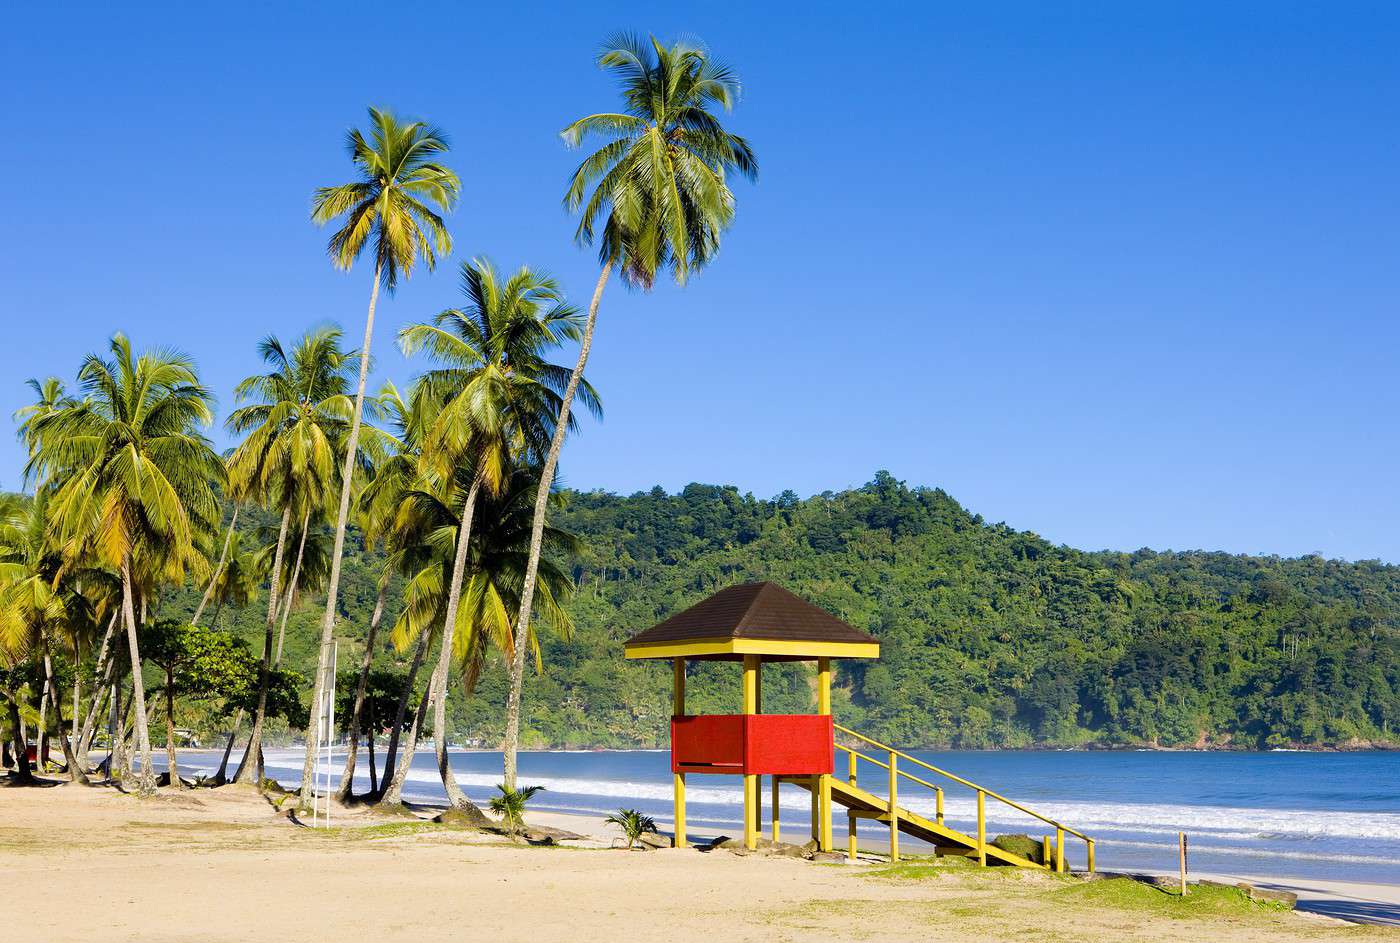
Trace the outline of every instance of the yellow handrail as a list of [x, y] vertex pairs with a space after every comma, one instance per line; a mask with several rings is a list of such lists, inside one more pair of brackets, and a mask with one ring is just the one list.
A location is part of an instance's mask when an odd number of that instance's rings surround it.
[[[872, 739], [839, 724], [833, 724], [836, 730], [853, 737], [869, 745], [914, 763], [937, 774], [973, 789], [1055, 827], [1061, 829], [1086, 841], [1092, 840], [1087, 835], [986, 788]], [[878, 764], [884, 767], [888, 764]]]
[[[851, 747], [836, 744], [836, 748], [848, 753], [851, 774], [853, 778], [857, 757], [889, 771], [891, 797], [888, 803], [891, 826], [891, 857], [897, 859], [897, 839], [893, 834], [899, 820], [896, 807], [897, 783], [899, 776], [936, 791], [937, 823], [943, 825], [943, 789], [935, 784], [899, 768], [898, 759], [903, 759], [977, 791], [977, 832], [975, 850], [980, 863], [986, 865], [985, 797], [990, 797], [1054, 827], [1057, 832], [1053, 860], [1047, 855], [1043, 867], [1057, 871], [1065, 871], [1064, 836], [1067, 832], [1086, 842], [1089, 872], [1095, 869], [1094, 840], [1085, 834], [979, 785], [838, 724], [833, 724], [836, 730], [889, 754], [890, 761], [886, 763]], [[851, 819], [852, 843], [854, 840], [854, 818]]]

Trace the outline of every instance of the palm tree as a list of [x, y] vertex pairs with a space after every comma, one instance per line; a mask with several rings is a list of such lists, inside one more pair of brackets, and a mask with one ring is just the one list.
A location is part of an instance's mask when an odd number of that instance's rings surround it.
[[[454, 207], [461, 188], [457, 175], [436, 160], [448, 147], [443, 133], [421, 122], [400, 123], [389, 111], [369, 108], [371, 128], [368, 139], [357, 128], [348, 132], [347, 147], [360, 176], [355, 182], [317, 189], [311, 218], [319, 226], [344, 217], [344, 223], [331, 237], [327, 250], [335, 267], [349, 271], [369, 241], [374, 245], [375, 268], [361, 351], [356, 395], [345, 450], [317, 672], [312, 703], [320, 705], [337, 607], [340, 573], [370, 357], [376, 303], [381, 283], [392, 293], [401, 274], [408, 278], [419, 259], [431, 270], [438, 256], [451, 253], [451, 240], [440, 214]], [[301, 802], [309, 803], [321, 712], [313, 710], [313, 729], [308, 731], [301, 792]]]
[[230, 560], [230, 553], [237, 537], [236, 527], [241, 507], [241, 503], [235, 502], [218, 561], [190, 621], [189, 625], [197, 625], [207, 607], [213, 600], [216, 593], [216, 588]]
[[351, 354], [340, 349], [341, 331], [332, 327], [320, 327], [305, 333], [289, 353], [275, 336], [266, 337], [259, 345], [260, 354], [271, 370], [244, 380], [235, 389], [235, 397], [246, 404], [232, 412], [226, 424], [234, 433], [246, 433], [246, 438], [233, 452], [228, 462], [231, 497], [236, 501], [256, 501], [282, 510], [270, 574], [263, 660], [259, 684], [259, 696], [248, 747], [234, 779], [240, 782], [260, 782], [259, 755], [267, 708], [266, 696], [274, 657], [274, 637], [282, 594], [284, 555], [293, 514], [298, 518], [304, 535], [314, 512], [326, 504], [338, 481], [335, 453], [347, 433], [351, 404], [348, 394]]
[[121, 605], [129, 646], [137, 740], [143, 761], [137, 788], [144, 792], [153, 788], [154, 778], [139, 649], [134, 595], [140, 585], [144, 605], [151, 580], [182, 581], [187, 571], [208, 567], [199, 545], [218, 530], [220, 511], [214, 487], [224, 481], [224, 466], [198, 428], [212, 423], [211, 399], [187, 356], [160, 348], [136, 355], [126, 337], [117, 333], [110, 342], [110, 358], [89, 355], [78, 374], [83, 396], [34, 421], [37, 449], [26, 467], [26, 475], [40, 479], [40, 489], [50, 491], [48, 532], [71, 565], [89, 559], [118, 570], [121, 580]]
[[[88, 778], [76, 755], [76, 715], [74, 716], [74, 742], [63, 736], [61, 705], [52, 664], [51, 647], [61, 633], [76, 639], [87, 614], [85, 599], [73, 592], [72, 581], [65, 577], [62, 559], [46, 539], [45, 493], [30, 501], [7, 496], [0, 509], [0, 650], [9, 658], [33, 654], [41, 660], [43, 680], [42, 705], [53, 708], [70, 780], [87, 784]], [[45, 722], [41, 720], [40, 737], [47, 737]]]
[[604, 818], [604, 823], [617, 826], [622, 832], [627, 841], [626, 849], [631, 850], [644, 834], [658, 832], [657, 826], [653, 818], [644, 814], [636, 809], [620, 809]]
[[[490, 262], [480, 258], [462, 264], [461, 279], [467, 307], [442, 311], [431, 323], [415, 324], [402, 330], [399, 343], [407, 356], [425, 350], [443, 365], [426, 373], [419, 382], [426, 395], [442, 404], [429, 431], [420, 474], [442, 481], [464, 473], [470, 483], [465, 490], [445, 602], [438, 662], [430, 684], [438, 765], [450, 801], [455, 807], [469, 804], [449, 770], [445, 702], [475, 509], [482, 489], [493, 495], [501, 486], [515, 457], [528, 460], [544, 453], [560, 403], [559, 390], [567, 383], [568, 369], [546, 361], [545, 354], [563, 340], [579, 338], [579, 312], [567, 305], [555, 280], [523, 267], [504, 281]], [[599, 412], [597, 396], [585, 382], [582, 387], [584, 403]]]
[[[562, 130], [565, 144], [576, 148], [589, 136], [601, 136], [606, 142], [579, 165], [570, 181], [563, 201], [568, 209], [582, 214], [575, 238], [582, 244], [598, 244], [601, 269], [587, 313], [578, 359], [568, 383], [540, 480], [531, 556], [515, 629], [518, 641], [528, 632], [547, 502], [567, 430], [571, 406], [590, 352], [601, 294], [614, 268], [628, 284], [649, 290], [659, 272], [669, 268], [680, 285], [716, 255], [722, 235], [734, 218], [734, 198], [726, 180], [730, 171], [755, 179], [758, 165], [747, 140], [725, 131], [713, 108], [729, 111], [739, 96], [738, 76], [700, 47], [679, 41], [667, 47], [651, 36], [649, 44], [625, 33], [608, 39], [596, 62], [619, 78], [625, 111], [585, 116]], [[507, 786], [515, 785], [524, 650], [518, 643], [511, 666], [504, 748], [504, 776]]]
[[[376, 410], [384, 418], [387, 428], [379, 431], [373, 462], [374, 472], [359, 496], [357, 514], [367, 551], [380, 544], [387, 544], [393, 530], [393, 523], [406, 490], [413, 484], [421, 454], [421, 441], [430, 422], [428, 418], [429, 400], [421, 395], [406, 401], [392, 382], [387, 382], [375, 399]], [[385, 565], [377, 582], [377, 596], [368, 629], [348, 725], [348, 740], [345, 764], [335, 797], [343, 801], [351, 795], [357, 759], [360, 728], [377, 637], [383, 615], [392, 568]], [[395, 742], [413, 680], [409, 677], [399, 702], [399, 716], [392, 737]], [[371, 794], [376, 792], [372, 753], [370, 763]], [[420, 659], [414, 659], [414, 676]]]
[[490, 799], [490, 807], [501, 819], [508, 836], [514, 842], [524, 827], [524, 813], [528, 802], [539, 792], [544, 790], [544, 786], [536, 785], [517, 789], [503, 783], [497, 787], [500, 794]]
[[225, 565], [211, 582], [209, 594], [215, 609], [210, 620], [210, 628], [216, 628], [224, 605], [231, 605], [237, 609], [242, 609], [254, 601], [261, 581], [259, 577], [256, 552], [242, 550], [243, 535], [235, 533], [230, 543]]
[[[473, 533], [460, 604], [455, 617], [451, 656], [470, 693], [492, 647], [510, 659], [514, 637], [510, 614], [517, 610], [526, 567], [533, 516], [533, 498], [538, 484], [537, 469], [515, 467], [497, 493], [481, 492], [480, 511]], [[396, 523], [398, 547], [390, 563], [406, 575], [402, 611], [392, 630], [396, 647], [404, 651], [416, 637], [419, 647], [445, 624], [445, 609], [461, 518], [458, 509], [470, 482], [463, 474], [448, 484], [423, 480], [406, 494]], [[574, 589], [571, 579], [555, 558], [576, 553], [579, 543], [576, 536], [548, 526], [544, 543], [551, 552], [540, 560], [538, 585], [545, 623], [564, 638], [572, 633], [572, 622], [563, 606]], [[397, 802], [411, 763], [427, 704], [426, 697], [407, 731], [404, 756], [387, 785], [381, 801], [390, 804]], [[451, 780], [450, 769], [443, 783], [459, 797], [454, 802], [465, 811], [474, 808]], [[540, 647], [532, 630], [526, 642], [540, 664]]]

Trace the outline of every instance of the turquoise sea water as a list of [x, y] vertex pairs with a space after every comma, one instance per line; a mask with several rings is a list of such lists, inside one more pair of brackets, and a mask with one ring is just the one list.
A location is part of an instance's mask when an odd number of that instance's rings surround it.
[[[1310, 877], [1400, 883], [1400, 753], [918, 752], [919, 758], [997, 791], [1095, 837], [1100, 869], [1175, 870], [1177, 831], [1188, 832], [1192, 870], [1287, 877]], [[672, 787], [667, 751], [541, 751], [520, 754], [521, 783], [545, 785], [533, 807], [600, 817], [620, 807], [631, 807], [670, 820]], [[691, 830], [736, 832], [740, 824], [741, 792], [738, 777], [692, 775], [687, 782]], [[501, 754], [452, 750], [451, 761], [461, 785], [472, 799], [485, 803], [500, 780]], [[411, 769], [407, 797], [442, 802], [444, 795], [431, 751], [420, 751]], [[989, 833], [1043, 833], [1045, 827], [1021, 814], [989, 801]], [[973, 832], [976, 801], [971, 791], [949, 785], [945, 808], [950, 825]], [[267, 756], [269, 774], [290, 785], [300, 779], [301, 750], [272, 750]], [[784, 821], [798, 826], [811, 803], [805, 791], [783, 787]], [[930, 790], [901, 787], [901, 803], [931, 814], [934, 800]], [[883, 792], [885, 771], [863, 765], [861, 781]], [[1083, 845], [1069, 842], [1071, 862], [1082, 865]], [[880, 827], [866, 823], [861, 834], [878, 840]], [[844, 838], [845, 821], [838, 807], [837, 836]], [[769, 793], [764, 781], [765, 822]]]

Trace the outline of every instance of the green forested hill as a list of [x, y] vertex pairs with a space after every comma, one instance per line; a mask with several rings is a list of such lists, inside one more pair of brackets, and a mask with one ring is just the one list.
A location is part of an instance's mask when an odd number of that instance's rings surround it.
[[[883, 472], [864, 488], [801, 500], [789, 493], [767, 502], [724, 487], [692, 485], [673, 496], [659, 489], [626, 497], [574, 492], [557, 522], [583, 536], [587, 550], [576, 562], [575, 638], [547, 643], [545, 675], [527, 686], [530, 738], [536, 746], [649, 745], [664, 743], [669, 706], [669, 667], [623, 663], [620, 643], [633, 633], [729, 583], [772, 578], [882, 640], [878, 663], [838, 663], [838, 718], [886, 741], [912, 746], [979, 748], [1047, 746], [1206, 745], [1245, 747], [1400, 744], [1400, 568], [1377, 563], [1242, 556], [1219, 553], [1081, 552], [973, 515], [940, 489], [909, 489]], [[498, 737], [505, 678], [497, 665], [470, 699], [455, 691], [453, 739]], [[690, 685], [691, 710], [735, 710], [739, 687], [734, 665], [702, 665]], [[766, 668], [765, 709], [809, 710], [810, 668]], [[362, 555], [350, 562], [344, 596], [347, 635], [366, 622], [374, 598], [370, 564]], [[288, 659], [313, 663], [314, 604], [294, 617]], [[259, 615], [250, 609], [236, 620], [242, 632], [258, 633]]]

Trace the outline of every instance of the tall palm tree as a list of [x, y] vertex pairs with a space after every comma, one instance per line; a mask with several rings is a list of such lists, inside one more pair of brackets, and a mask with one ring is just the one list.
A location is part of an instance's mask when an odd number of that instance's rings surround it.
[[666, 47], [653, 36], [646, 44], [637, 36], [622, 34], [607, 39], [596, 63], [615, 74], [620, 82], [624, 112], [587, 115], [561, 131], [566, 145], [576, 148], [588, 137], [601, 137], [606, 142], [577, 166], [563, 200], [569, 211], [582, 211], [575, 238], [582, 244], [598, 244], [601, 269], [587, 313], [578, 359], [565, 390], [559, 418], [541, 474], [531, 552], [515, 628], [517, 640], [511, 665], [504, 748], [505, 785], [515, 787], [524, 660], [523, 636], [529, 629], [547, 502], [567, 430], [571, 406], [590, 353], [601, 295], [615, 268], [627, 284], [649, 290], [659, 272], [669, 269], [680, 285], [716, 255], [722, 234], [733, 221], [735, 202], [726, 177], [733, 171], [754, 180], [758, 164], [747, 140], [726, 131], [713, 109], [730, 110], [740, 95], [738, 77], [701, 47], [680, 41]]
[[127, 635], [132, 676], [137, 742], [143, 760], [137, 788], [149, 792], [154, 782], [136, 623], [135, 591], [156, 579], [179, 583], [191, 568], [199, 572], [208, 565], [199, 548], [218, 529], [220, 513], [215, 489], [224, 479], [224, 466], [198, 428], [212, 423], [211, 395], [199, 382], [192, 360], [171, 350], [153, 349], [137, 355], [125, 335], [113, 336], [107, 359], [95, 354], [87, 357], [78, 375], [83, 396], [34, 421], [38, 448], [26, 467], [26, 474], [39, 479], [41, 489], [50, 491], [48, 532], [70, 563], [91, 559], [119, 571], [122, 589], [121, 609]]
[[461, 188], [457, 175], [437, 160], [449, 147], [442, 132], [421, 122], [399, 122], [390, 111], [369, 108], [370, 136], [354, 128], [348, 133], [347, 148], [360, 176], [354, 182], [317, 189], [314, 196], [312, 219], [319, 226], [344, 217], [344, 223], [329, 239], [328, 252], [335, 267], [349, 271], [368, 243], [373, 243], [375, 266], [350, 427], [346, 442], [318, 664], [314, 684], [312, 730], [308, 730], [301, 794], [303, 804], [310, 799], [317, 741], [320, 733], [320, 711], [314, 708], [321, 702], [337, 606], [342, 555], [349, 513], [378, 294], [381, 284], [392, 293], [401, 275], [408, 278], [419, 260], [432, 270], [439, 256], [451, 253], [451, 240], [441, 215], [455, 205]]
[[314, 511], [325, 506], [339, 482], [336, 452], [348, 433], [350, 417], [349, 376], [353, 354], [341, 350], [341, 331], [328, 325], [306, 332], [289, 352], [276, 337], [268, 336], [259, 345], [259, 352], [270, 371], [247, 378], [234, 389], [236, 398], [245, 404], [233, 412], [226, 422], [231, 431], [247, 435], [229, 458], [230, 495], [236, 501], [256, 501], [281, 511], [273, 561], [268, 570], [270, 579], [258, 705], [254, 713], [249, 745], [234, 779], [240, 782], [260, 782], [258, 759], [267, 709], [267, 694], [274, 657], [274, 640], [282, 594], [285, 548], [294, 515], [304, 535]]
[[[400, 344], [407, 356], [424, 350], [441, 363], [418, 381], [426, 395], [443, 403], [429, 432], [420, 473], [439, 482], [464, 474], [470, 483], [461, 496], [461, 512], [446, 595], [438, 661], [429, 689], [439, 770], [450, 801], [457, 807], [469, 804], [450, 771], [447, 752], [446, 699], [460, 601], [472, 533], [473, 517], [480, 492], [496, 493], [514, 460], [539, 459], [547, 447], [570, 370], [545, 359], [549, 351], [567, 339], [579, 339], [579, 312], [567, 304], [555, 280], [523, 267], [504, 280], [489, 261], [479, 258], [461, 265], [461, 284], [468, 305], [440, 312], [431, 323], [411, 325], [400, 333]], [[596, 413], [600, 409], [596, 395], [586, 382], [581, 385], [582, 399]]]

